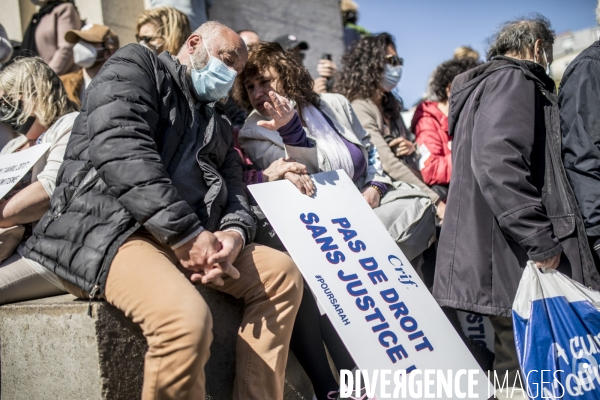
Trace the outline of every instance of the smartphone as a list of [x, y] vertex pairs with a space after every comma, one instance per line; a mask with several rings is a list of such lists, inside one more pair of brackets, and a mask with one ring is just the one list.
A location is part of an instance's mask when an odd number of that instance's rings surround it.
[[332, 55], [327, 53], [323, 53], [321, 57], [321, 59], [332, 61]]

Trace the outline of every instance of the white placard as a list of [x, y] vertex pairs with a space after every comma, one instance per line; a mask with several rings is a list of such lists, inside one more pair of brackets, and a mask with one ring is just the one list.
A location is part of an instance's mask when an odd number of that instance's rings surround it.
[[460, 323], [464, 333], [471, 340], [479, 342], [487, 347], [486, 348], [492, 352], [494, 352], [494, 339], [495, 335], [492, 324], [487, 316], [458, 310], [457, 312]]
[[0, 156], [0, 199], [4, 197], [26, 174], [48, 150], [52, 146], [48, 143], [43, 143], [21, 151]]
[[[458, 379], [459, 393], [469, 391], [467, 375], [470, 370], [475, 386], [470, 388], [474, 398], [487, 399], [494, 390], [481, 369], [415, 271], [345, 172], [335, 171], [313, 175], [317, 193], [311, 198], [303, 194], [288, 180], [249, 186], [251, 192], [289, 252], [361, 370], [389, 370], [393, 371], [405, 370], [425, 383], [425, 370], [453, 371], [452, 381], [461, 370], [466, 374]], [[437, 394], [435, 385], [426, 392], [423, 386], [422, 397], [449, 399], [461, 397], [455, 395]], [[435, 380], [435, 375], [428, 378]]]

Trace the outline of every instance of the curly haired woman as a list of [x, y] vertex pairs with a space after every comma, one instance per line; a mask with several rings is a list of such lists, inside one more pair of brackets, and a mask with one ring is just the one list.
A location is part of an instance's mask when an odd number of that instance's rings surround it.
[[451, 138], [448, 134], [448, 112], [450, 91], [453, 79], [458, 75], [481, 64], [479, 60], [469, 57], [459, 59], [455, 58], [447, 61], [438, 66], [435, 71], [430, 86], [432, 92], [439, 101], [425, 101], [418, 105], [412, 119], [411, 130], [415, 133], [420, 152], [420, 168], [424, 181], [429, 185], [435, 185], [447, 188], [449, 184], [452, 170], [451, 153]]
[[[305, 193], [312, 194], [312, 182], [305, 174], [343, 169], [354, 182], [372, 208], [377, 208], [392, 182], [383, 172], [377, 151], [369, 140], [368, 134], [359, 123], [348, 100], [343, 95], [326, 93], [318, 95], [312, 91], [313, 81], [308, 71], [299, 60], [276, 43], [262, 42], [250, 46], [249, 60], [244, 70], [237, 78], [234, 88], [234, 97], [239, 104], [251, 112], [239, 135], [239, 143], [256, 166], [263, 170], [258, 182], [288, 178]], [[286, 155], [304, 164], [288, 170], [292, 164], [283, 160]]]
[[350, 101], [358, 119], [371, 138], [379, 153], [384, 170], [392, 179], [409, 183], [416, 186], [428, 195], [436, 206], [438, 215], [441, 219], [446, 205], [440, 201], [440, 197], [423, 182], [419, 168], [413, 135], [408, 131], [400, 115], [402, 104], [391, 92], [400, 80], [404, 60], [398, 57], [393, 37], [385, 32], [381, 34], [362, 38], [350, 52], [346, 53], [342, 59], [343, 67], [340, 72], [334, 91], [341, 93]]

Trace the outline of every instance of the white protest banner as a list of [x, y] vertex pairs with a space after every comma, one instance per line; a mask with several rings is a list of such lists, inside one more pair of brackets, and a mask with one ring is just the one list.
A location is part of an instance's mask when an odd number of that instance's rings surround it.
[[494, 352], [494, 339], [495, 335], [492, 324], [487, 316], [463, 311], [457, 311], [458, 317], [465, 335], [472, 340], [481, 343], [490, 351]]
[[440, 399], [469, 398], [487, 399], [493, 392], [493, 387], [438, 305], [394, 241], [347, 175], [342, 170], [313, 175], [317, 193], [311, 198], [303, 194], [288, 180], [249, 186], [251, 192], [296, 263], [322, 307], [326, 312], [363, 374], [361, 385], [375, 387], [377, 398], [436, 398]]
[[51, 145], [47, 143], [43, 143], [15, 153], [7, 154], [0, 156], [0, 198], [3, 198], [26, 174], [47, 151]]

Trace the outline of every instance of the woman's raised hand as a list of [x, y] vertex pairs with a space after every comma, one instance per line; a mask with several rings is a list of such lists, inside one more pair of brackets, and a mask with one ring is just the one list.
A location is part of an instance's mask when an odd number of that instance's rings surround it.
[[280, 95], [273, 91], [269, 91], [269, 95], [273, 104], [272, 106], [269, 102], [265, 102], [264, 106], [266, 110], [273, 119], [270, 121], [259, 121], [257, 125], [270, 130], [277, 130], [285, 125], [292, 120], [296, 112], [290, 101], [285, 97]]

